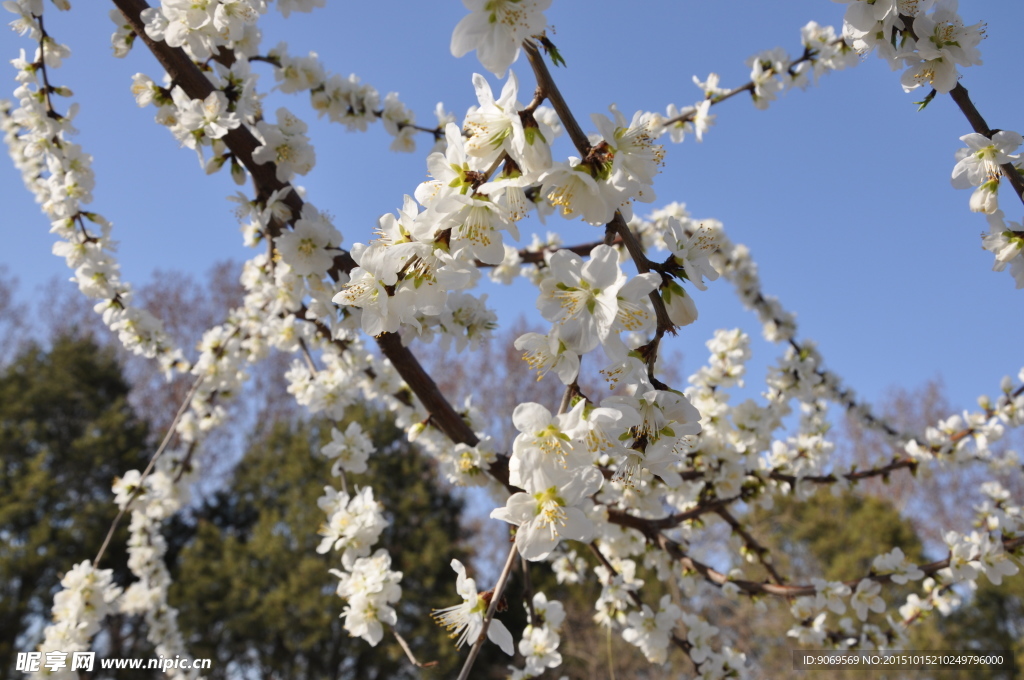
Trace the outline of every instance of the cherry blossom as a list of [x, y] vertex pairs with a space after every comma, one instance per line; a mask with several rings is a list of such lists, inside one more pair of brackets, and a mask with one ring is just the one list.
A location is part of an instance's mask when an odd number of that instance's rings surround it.
[[564, 483], [532, 493], [516, 493], [509, 498], [505, 507], [492, 510], [491, 517], [503, 520], [519, 527], [516, 533], [516, 547], [524, 558], [532, 561], [545, 559], [558, 545], [560, 540], [567, 539], [588, 542], [593, 534], [593, 526], [584, 513], [577, 505], [585, 498], [598, 490], [602, 482], [601, 474], [594, 467], [584, 467], [573, 472]]
[[[468, 641], [475, 643], [482, 633], [484, 622], [484, 614], [490, 602], [489, 593], [479, 594], [474, 579], [468, 577], [464, 565], [454, 558], [450, 563], [457, 576], [457, 592], [464, 599], [462, 604], [434, 611], [432, 615], [439, 625], [446, 627], [451, 633], [452, 638], [458, 638], [455, 646], [460, 647]], [[491, 619], [487, 631], [488, 639], [495, 643], [508, 655], [514, 655], [514, 642], [511, 634], [500, 620]]]
[[885, 611], [886, 606], [884, 600], [878, 595], [881, 591], [881, 584], [870, 579], [863, 579], [858, 584], [851, 598], [851, 605], [860, 620], [864, 622], [867, 618], [869, 610], [873, 612], [880, 613]]
[[626, 282], [626, 278], [619, 268], [617, 254], [611, 247], [601, 245], [592, 251], [590, 260], [585, 263], [578, 257], [566, 251], [560, 251], [552, 255], [549, 263], [553, 276], [542, 282], [538, 308], [545, 318], [558, 324], [558, 335], [570, 349], [578, 353], [590, 352], [611, 333], [618, 314], [617, 294]]
[[518, 57], [522, 40], [543, 31], [546, 25], [546, 20], [542, 12], [550, 6], [550, 0], [463, 0], [463, 4], [472, 13], [462, 18], [455, 28], [451, 40], [451, 52], [454, 57], [461, 57], [474, 49], [483, 66], [499, 77], [503, 77], [508, 68]]

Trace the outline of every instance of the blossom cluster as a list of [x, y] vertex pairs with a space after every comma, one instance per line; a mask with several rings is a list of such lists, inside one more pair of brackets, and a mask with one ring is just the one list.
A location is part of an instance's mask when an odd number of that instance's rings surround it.
[[798, 368], [779, 371], [776, 375], [783, 379], [782, 386], [788, 385], [803, 395], [802, 401], [823, 400], [838, 404], [863, 427], [879, 432], [892, 443], [902, 445], [910, 438], [871, 410], [870, 406], [859, 401], [854, 391], [844, 386], [839, 376], [825, 368], [823, 359], [811, 341], [797, 342], [796, 315], [784, 307], [779, 299], [764, 292], [757, 267], [748, 248], [742, 244], [734, 244], [727, 236], [721, 223], [712, 219], [695, 220], [682, 203], [671, 203], [651, 214], [649, 220], [636, 220], [630, 225], [637, 230], [646, 248], [673, 250], [665, 232], [677, 233], [676, 221], [682, 227], [681, 236], [676, 236], [676, 244], [682, 239], [693, 239], [699, 234], [705, 234], [704, 242], [712, 242], [707, 254], [714, 270], [732, 283], [742, 304], [756, 313], [761, 324], [764, 338], [772, 343], [788, 345], [791, 351], [785, 361], [798, 361]]
[[[132, 287], [121, 279], [109, 222], [103, 216], [82, 207], [91, 201], [94, 182], [90, 156], [67, 138], [75, 132], [71, 123], [78, 108], [73, 104], [65, 115], [55, 110], [52, 95], [68, 96], [68, 89], [52, 86], [47, 76], [71, 52], [44, 32], [40, 22], [41, 8], [30, 2], [8, 3], [6, 8], [20, 14], [15, 26], [40, 44], [32, 62], [24, 56], [13, 62], [19, 73], [18, 108], [5, 105], [2, 118], [7, 143], [29, 189], [34, 192], [45, 213], [51, 218], [51, 232], [62, 238], [54, 247], [54, 254], [64, 257], [82, 293], [98, 301], [94, 308], [129, 351], [158, 360], [168, 376], [174, 371], [203, 370], [203, 359], [194, 368], [170, 342], [159, 320], [143, 309], [132, 305]], [[121, 612], [145, 615], [149, 637], [160, 654], [187, 657], [174, 610], [166, 601], [170, 578], [162, 559], [167, 547], [159, 529], [162, 521], [180, 509], [190, 481], [188, 453], [169, 454], [160, 459], [156, 469], [144, 479], [138, 471], [130, 471], [114, 485], [118, 501], [125, 509], [132, 498], [129, 567], [138, 580], [127, 589], [118, 604]], [[191, 411], [178, 421], [183, 441], [195, 441], [195, 431], [212, 428], [224, 416], [212, 399], [219, 384], [212, 380], [202, 394], [192, 394]], [[113, 611], [96, 606], [96, 619], [76, 627], [78, 638], [74, 642], [63, 637], [66, 622], [61, 614], [44, 631], [43, 649], [84, 650], [106, 614]], [[66, 584], [54, 601], [60, 603], [77, 582]], [[176, 669], [178, 677], [192, 677]]]
[[703, 81], [693, 75], [693, 83], [701, 90], [701, 99], [691, 106], [680, 108], [673, 104], [667, 105], [665, 116], [655, 116], [661, 131], [668, 134], [673, 142], [681, 143], [687, 134], [693, 134], [699, 143], [715, 121], [716, 115], [710, 113], [710, 108], [744, 90], [748, 91], [752, 101], [758, 109], [767, 109], [779, 95], [795, 87], [804, 89], [810, 84], [816, 84], [821, 76], [832, 71], [844, 69], [858, 64], [858, 53], [840, 37], [832, 26], [822, 26], [812, 21], [801, 28], [802, 55], [794, 60], [781, 48], [759, 52], [748, 59], [747, 64], [751, 69], [749, 83], [734, 89], [721, 87], [719, 74], [712, 72]]
[[[985, 25], [981, 23], [967, 25], [958, 13], [958, 0], [916, 0], [912, 2], [897, 1], [837, 0], [848, 4], [844, 20], [843, 36], [861, 55], [875, 51], [895, 69], [905, 68], [900, 81], [907, 93], [920, 87], [931, 87], [931, 92], [920, 104], [923, 109], [937, 93], [946, 94], [959, 87], [960, 68], [982, 64], [978, 46], [985, 35]], [[1021, 257], [1020, 229], [1010, 229], [1004, 224], [998, 201], [998, 191], [1004, 176], [1019, 176], [1024, 165], [1019, 154], [1013, 153], [1024, 141], [1020, 133], [1008, 130], [988, 130], [983, 121], [970, 120], [976, 131], [960, 138], [967, 146], [956, 153], [956, 164], [952, 172], [952, 185], [957, 188], [974, 188], [970, 201], [970, 210], [990, 215], [990, 234], [984, 237], [984, 247], [996, 256], [994, 271], [1001, 271], [1009, 264], [1018, 288], [1024, 287], [1024, 261]], [[1013, 191], [1021, 193], [1019, 178]]]
[[49, 653], [57, 653], [63, 660], [65, 654], [89, 650], [91, 638], [99, 631], [102, 621], [109, 615], [117, 612], [120, 603], [121, 589], [113, 583], [111, 569], [97, 569], [87, 560], [75, 565], [61, 579], [61, 589], [55, 596], [52, 611], [52, 624], [46, 627], [43, 641], [38, 648], [47, 660], [35, 675], [54, 679], [77, 678], [77, 672], [70, 670], [66, 664], [48, 664]]
[[549, 600], [543, 592], [538, 592], [533, 595], [529, 605], [525, 604], [530, 620], [521, 637], [518, 650], [525, 660], [525, 665], [521, 669], [510, 667], [512, 680], [523, 680], [540, 676], [547, 668], [556, 668], [562, 664], [562, 657], [558, 650], [560, 639], [559, 633], [565, 618], [564, 606], [556, 600]]
[[16, 107], [5, 101], [0, 102], [0, 119], [6, 143], [25, 184], [51, 222], [51, 231], [60, 239], [53, 247], [54, 254], [63, 257], [74, 274], [72, 279], [86, 297], [95, 301], [95, 309], [127, 349], [142, 356], [159, 359], [162, 368], [168, 372], [186, 365], [182, 352], [175, 347], [163, 330], [162, 323], [147, 311], [134, 305], [131, 286], [122, 280], [116, 256], [116, 242], [111, 237], [111, 224], [101, 214], [84, 209], [91, 200], [95, 182], [91, 156], [69, 138], [76, 132], [73, 124], [78, 106], [73, 104], [63, 113], [55, 111], [54, 100], [57, 96], [68, 96], [71, 90], [50, 84], [45, 78], [46, 70], [58, 67], [71, 50], [43, 33], [29, 0], [7, 5], [21, 17], [14, 27], [40, 44], [30, 59], [23, 49], [20, 57], [11, 61], [17, 70]]
[[390, 92], [382, 99], [378, 90], [368, 83], [362, 83], [354, 73], [346, 77], [327, 72], [316, 53], [311, 52], [305, 58], [288, 55], [287, 45], [282, 43], [271, 49], [265, 57], [252, 55], [269, 61], [275, 66], [274, 75], [279, 90], [288, 93], [308, 91], [311, 103], [318, 116], [326, 115], [329, 120], [343, 125], [350, 131], [366, 131], [371, 123], [381, 120], [386, 131], [394, 138], [390, 148], [395, 151], [412, 152], [416, 150], [415, 135], [418, 131], [431, 132], [439, 144], [445, 124], [454, 121], [454, 116], [445, 110], [442, 102], [435, 107], [436, 128], [425, 128], [416, 125], [414, 112], [401, 102], [398, 93]]
[[[141, 17], [145, 24], [146, 33], [154, 40], [166, 41], [169, 46], [182, 48], [191, 57], [197, 61], [207, 60], [221, 48], [229, 48], [237, 52], [245, 52], [247, 48], [259, 42], [259, 31], [255, 23], [261, 14], [265, 14], [271, 2], [267, 0], [210, 0], [200, 3], [182, 2], [178, 0], [161, 0], [160, 6], [144, 10]], [[279, 11], [286, 16], [292, 11], [307, 12], [324, 5], [325, 0], [278, 0], [277, 5]], [[116, 42], [120, 37], [120, 32], [114, 36]]]
[[[164, 561], [167, 543], [161, 532], [162, 524], [188, 503], [188, 490], [198, 471], [189, 462], [189, 450], [164, 452], [156, 461], [154, 469], [144, 477], [136, 470], [129, 471], [114, 483], [115, 502], [123, 509], [130, 511], [128, 550], [128, 567], [137, 579], [125, 591], [120, 603], [120, 612], [131, 615], [142, 615], [147, 625], [147, 637], [160, 656], [190, 658], [177, 622], [177, 610], [167, 601], [171, 578]], [[197, 680], [198, 671], [172, 669], [167, 672], [179, 680]]]
[[369, 455], [374, 449], [373, 444], [357, 422], [351, 422], [343, 433], [332, 426], [331, 431], [331, 442], [322, 447], [320, 451], [327, 459], [336, 459], [332, 469], [332, 475], [341, 477], [344, 472], [357, 474], [365, 472], [367, 468], [367, 460]]
[[317, 502], [328, 518], [319, 531], [323, 538], [316, 552], [342, 551], [341, 560], [344, 570], [331, 569], [331, 573], [340, 578], [336, 593], [349, 603], [342, 615], [345, 619], [345, 628], [351, 635], [363, 638], [372, 645], [378, 644], [383, 636], [382, 624], [395, 625], [398, 616], [391, 605], [401, 598], [400, 580], [403, 574], [390, 570], [390, 554], [380, 548], [369, 558], [370, 550], [387, 524], [381, 513], [382, 505], [373, 499], [372, 489], [367, 487], [350, 496], [345, 492], [338, 492], [332, 487], [326, 486], [324, 495]]
[[852, 47], [863, 55], [877, 50], [879, 56], [887, 60], [894, 70], [905, 68], [901, 81], [906, 92], [924, 86], [930, 86], [940, 93], [946, 94], [955, 87], [959, 77], [958, 66], [967, 67], [981, 63], [978, 45], [984, 37], [984, 25], [980, 23], [966, 26], [957, 12], [958, 0], [921, 0], [913, 2], [898, 0], [882, 0], [876, 3], [864, 0], [836, 0], [848, 4], [844, 19], [843, 36]]

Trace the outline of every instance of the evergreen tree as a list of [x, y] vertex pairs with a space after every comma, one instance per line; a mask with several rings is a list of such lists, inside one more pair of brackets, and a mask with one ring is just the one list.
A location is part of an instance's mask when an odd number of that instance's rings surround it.
[[345, 603], [333, 594], [338, 580], [327, 571], [337, 566], [337, 554], [319, 555], [317, 529], [326, 519], [316, 504], [326, 484], [339, 485], [330, 475], [328, 462], [316, 453], [330, 438], [330, 423], [323, 421], [278, 425], [252, 443], [228, 486], [198, 512], [194, 539], [182, 550], [172, 595], [192, 654], [214, 659], [211, 679], [241, 674], [261, 678], [359, 678], [449, 677], [462, 659], [444, 630], [433, 623], [428, 610], [412, 602], [427, 602], [438, 608], [455, 603], [454, 574], [448, 564], [452, 555], [466, 561], [465, 534], [459, 522], [462, 503], [437, 486], [434, 466], [403, 438], [399, 429], [377, 411], [356, 408], [350, 411], [349, 420], [357, 420], [372, 438], [378, 451], [370, 457], [367, 474], [348, 476], [349, 491], [372, 481], [375, 495], [385, 505], [390, 523], [378, 542], [392, 554], [392, 568], [403, 572], [402, 591], [414, 595], [397, 605], [400, 631], [422, 663], [438, 661], [435, 667], [419, 670], [412, 667], [389, 630], [376, 649], [347, 635], [339, 618]]
[[[17, 651], [31, 651], [39, 641], [42, 626], [49, 619], [54, 593], [64, 572], [77, 563], [94, 557], [115, 515], [111, 485], [115, 477], [144, 463], [147, 426], [135, 416], [127, 401], [129, 387], [112, 352], [100, 349], [93, 340], [59, 336], [48, 351], [37, 345], [30, 345], [0, 373], [0, 592], [0, 677], [13, 677]], [[99, 640], [116, 656], [128, 656], [139, 652], [123, 634], [121, 617], [114, 617]], [[111, 543], [103, 565], [114, 569], [116, 581], [124, 586], [128, 581], [125, 546], [126, 532], [123, 528]]]
[[859, 578], [869, 573], [872, 561], [877, 555], [877, 546], [881, 544], [900, 548], [909, 559], [919, 563], [925, 560], [921, 542], [912, 525], [897, 512], [890, 503], [876, 497], [848, 491], [837, 496], [823, 489], [806, 501], [798, 501], [791, 496], [778, 499], [770, 512], [759, 512], [756, 519], [758, 530], [768, 537], [774, 559], [781, 561], [781, 569], [795, 578], [821, 577], [831, 581]]

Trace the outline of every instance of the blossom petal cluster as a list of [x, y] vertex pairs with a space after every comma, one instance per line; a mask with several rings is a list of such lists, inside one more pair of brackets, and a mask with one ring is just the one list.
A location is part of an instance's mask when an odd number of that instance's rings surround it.
[[[467, 576], [466, 569], [459, 560], [453, 559], [450, 566], [457, 574], [456, 589], [464, 601], [460, 604], [434, 611], [432, 615], [436, 622], [449, 630], [452, 638], [457, 638], [456, 646], [460, 647], [466, 643], [475, 644], [482, 634], [484, 623], [484, 618], [491, 601], [489, 593], [478, 594], [475, 580]], [[488, 639], [496, 644], [508, 655], [514, 655], [514, 643], [512, 635], [500, 620], [492, 618], [489, 623], [487, 631]]]
[[471, 13], [462, 18], [455, 28], [451, 40], [451, 54], [456, 57], [461, 57], [475, 49], [478, 57], [484, 67], [499, 77], [503, 77], [507, 69], [518, 57], [523, 40], [544, 31], [547, 22], [542, 12], [551, 5], [551, 0], [463, 0], [464, 5]]
[[[67, 653], [89, 650], [91, 638], [99, 631], [102, 621], [109, 615], [117, 613], [122, 589], [113, 583], [113, 571], [109, 569], [98, 570], [87, 560], [73, 566], [61, 579], [61, 590], [55, 595], [52, 611], [53, 623], [46, 628], [44, 638], [38, 650], [45, 653], [52, 652]], [[37, 675], [52, 677], [46, 668]]]
[[341, 616], [345, 619], [344, 626], [351, 636], [362, 638], [374, 647], [383, 639], [383, 624], [394, 626], [397, 622], [397, 614], [392, 605], [401, 598], [401, 572], [391, 571], [391, 556], [383, 549], [379, 549], [370, 557], [352, 558], [347, 552], [342, 558], [346, 571], [331, 569], [331, 573], [340, 579], [335, 593], [348, 602]]

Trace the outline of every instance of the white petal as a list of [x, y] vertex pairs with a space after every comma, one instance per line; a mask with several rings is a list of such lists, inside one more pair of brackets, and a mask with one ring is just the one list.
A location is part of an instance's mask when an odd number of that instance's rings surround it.
[[549, 410], [540, 404], [531, 402], [518, 405], [514, 411], [513, 416], [513, 422], [516, 428], [521, 432], [530, 434], [545, 429], [551, 422], [551, 414]]
[[493, 618], [488, 629], [488, 638], [502, 649], [506, 654], [512, 656], [514, 653], [514, 642], [511, 634], [501, 621]]

